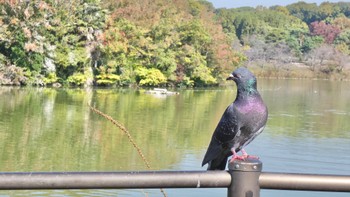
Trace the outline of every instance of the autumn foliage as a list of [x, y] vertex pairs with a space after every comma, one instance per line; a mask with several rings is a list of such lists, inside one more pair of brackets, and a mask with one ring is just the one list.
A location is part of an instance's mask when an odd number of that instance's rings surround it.
[[[97, 0], [45, 1], [0, 1], [0, 11], [0, 73], [5, 73], [14, 66], [21, 70], [16, 74], [22, 76], [21, 84], [48, 85], [57, 83], [71, 85], [118, 85], [167, 86], [189, 86], [216, 85], [224, 78], [222, 75], [232, 70], [241, 60], [230, 46], [230, 41], [222, 29], [221, 25], [215, 18], [215, 10], [211, 4], [205, 1], [189, 0], [174, 0], [170, 1], [158, 0], [133, 0], [101, 1]], [[2, 80], [2, 84], [11, 84], [11, 80]], [[6, 75], [0, 75], [0, 79], [6, 79]]]
[[[237, 65], [256, 63], [264, 67], [265, 63], [279, 65], [295, 62], [306, 63], [317, 58], [320, 49], [326, 51], [330, 48], [335, 49], [330, 51], [342, 59], [341, 63], [332, 59], [321, 61], [321, 64], [344, 65], [350, 52], [350, 3], [323, 3], [319, 5], [300, 2], [286, 6], [273, 6], [269, 8], [259, 6], [255, 8], [215, 9], [212, 4], [204, 0], [117, 0], [113, 1], [101, 0], [35, 0], [31, 1], [4, 0], [0, 2], [0, 84], [15, 85], [62, 85], [89, 86], [93, 85], [112, 86], [200, 86], [219, 85]], [[335, 69], [327, 69], [342, 71], [345, 66]], [[312, 64], [311, 68], [317, 68]]]
[[320, 71], [324, 74], [340, 73], [347, 69], [350, 70], [350, 64], [345, 62], [350, 62], [350, 3], [345, 2], [333, 3], [325, 2], [318, 5], [314, 3], [299, 2], [285, 6], [273, 6], [269, 8], [258, 6], [255, 8], [247, 7], [227, 9], [224, 8], [215, 10], [227, 35], [231, 36], [235, 41], [233, 46], [235, 50], [243, 52], [247, 59], [244, 63], [247, 66], [258, 66], [262, 69], [271, 68], [275, 71], [284, 70], [288, 72], [292, 70], [294, 65], [306, 65], [303, 67], [309, 67], [311, 71], [316, 73]]
[[320, 21], [322, 22], [317, 21], [310, 23], [310, 31], [312, 35], [321, 36], [324, 38], [326, 43], [328, 44], [332, 44], [336, 37], [340, 34], [341, 30], [336, 26], [329, 24], [324, 23], [326, 22]]

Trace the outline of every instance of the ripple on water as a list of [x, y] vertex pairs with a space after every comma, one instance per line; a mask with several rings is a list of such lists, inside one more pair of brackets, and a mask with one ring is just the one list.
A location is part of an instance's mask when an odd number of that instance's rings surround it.
[[337, 115], [346, 115], [344, 116], [350, 115], [350, 112], [345, 111], [343, 110], [332, 109], [328, 109], [323, 111]]

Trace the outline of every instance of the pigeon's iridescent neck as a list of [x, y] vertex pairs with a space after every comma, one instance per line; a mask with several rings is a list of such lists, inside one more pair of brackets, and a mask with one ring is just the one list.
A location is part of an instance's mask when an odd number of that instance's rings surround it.
[[252, 96], [258, 94], [259, 94], [257, 90], [257, 85], [256, 80], [257, 79], [253, 78], [247, 81], [243, 82], [237, 84], [237, 97], [240, 96], [248, 96], [246, 97]]
[[258, 91], [253, 87], [249, 86], [247, 87], [238, 87], [237, 92], [237, 96], [236, 100], [245, 100], [256, 97], [260, 97], [260, 95]]
[[237, 98], [235, 102], [236, 104], [237, 102], [237, 106], [240, 112], [244, 114], [252, 111], [261, 112], [265, 110], [265, 106], [262, 102], [260, 95], [256, 95], [258, 96], [253, 96], [244, 98], [243, 100], [237, 97]]
[[262, 106], [261, 110], [265, 110], [263, 109], [264, 105], [262, 102], [261, 96], [257, 90], [257, 85], [256, 78], [254, 77], [248, 80], [237, 82], [237, 94], [235, 102], [242, 113], [245, 113], [254, 110], [259, 110], [261, 109], [252, 109], [258, 107], [262, 104]]

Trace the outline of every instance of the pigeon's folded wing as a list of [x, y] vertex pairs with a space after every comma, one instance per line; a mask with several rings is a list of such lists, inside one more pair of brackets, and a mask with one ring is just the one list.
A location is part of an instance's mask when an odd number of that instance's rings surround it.
[[209, 162], [213, 160], [219, 161], [220, 164], [223, 159], [226, 162], [228, 154], [230, 154], [230, 149], [229, 145], [239, 131], [239, 127], [237, 118], [238, 112], [235, 107], [232, 103], [226, 110], [223, 115], [214, 132], [207, 151], [203, 160], [202, 165], [202, 166]]

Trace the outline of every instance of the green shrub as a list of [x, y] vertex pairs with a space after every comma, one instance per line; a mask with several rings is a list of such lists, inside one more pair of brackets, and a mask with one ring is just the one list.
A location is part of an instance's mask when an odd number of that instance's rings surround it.
[[58, 78], [56, 75], [56, 73], [52, 72], [53, 73], [49, 73], [43, 80], [43, 81], [45, 84], [45, 85], [49, 84], [53, 84], [53, 83], [57, 82]]
[[74, 73], [73, 75], [68, 77], [67, 81], [69, 84], [79, 86], [84, 85], [87, 80], [87, 76], [85, 74], [81, 73]]
[[101, 75], [97, 75], [96, 78], [97, 78], [96, 83], [99, 85], [113, 85], [117, 84], [120, 80], [120, 76], [115, 74], [103, 74]]
[[167, 79], [161, 71], [157, 69], [153, 68], [149, 69], [141, 67], [140, 67], [134, 72], [136, 72], [136, 76], [138, 80], [139, 85], [144, 86], [156, 86], [164, 84], [167, 82]]

